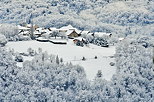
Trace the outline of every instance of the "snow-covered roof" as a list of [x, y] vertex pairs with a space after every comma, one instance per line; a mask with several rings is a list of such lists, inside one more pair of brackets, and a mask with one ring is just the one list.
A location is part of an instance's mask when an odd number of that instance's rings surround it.
[[59, 29], [64, 30], [68, 30], [77, 29], [75, 28], [71, 25], [67, 25], [69, 26], [64, 26]]
[[77, 29], [74, 30], [79, 34], [81, 34], [82, 31]]
[[78, 38], [74, 38], [80, 41], [85, 40], [87, 40], [85, 38], [81, 37], [76, 37]]
[[82, 33], [81, 32], [80, 30], [66, 30], [68, 31], [64, 34], [68, 35], [72, 33], [74, 31], [78, 34]]
[[46, 33], [49, 34], [53, 31], [49, 31], [49, 29], [43, 29], [38, 32], [42, 33]]
[[19, 35], [27, 34], [31, 34], [30, 33], [29, 31], [22, 31], [24, 32], [20, 32]]
[[119, 41], [121, 41], [125, 39], [126, 38], [119, 38]]
[[45, 30], [46, 34], [51, 34], [52, 32], [53, 31]]
[[[29, 28], [33, 25], [30, 24], [25, 25]], [[33, 26], [36, 26], [34, 23]]]
[[38, 28], [35, 30], [39, 31], [43, 30], [43, 28]]
[[41, 32], [37, 31], [34, 31], [34, 35], [41, 35]]
[[48, 28], [52, 31], [53, 31], [60, 30], [54, 27], [50, 28]]
[[64, 39], [59, 39], [55, 38], [57, 39], [51, 39], [48, 41], [57, 42], [57, 43], [60, 42], [66, 43], [67, 41]]
[[49, 30], [48, 29], [38, 28], [37, 27], [36, 31], [43, 32], [48, 32]]
[[30, 28], [25, 27], [18, 25], [18, 29], [21, 30], [30, 30]]
[[106, 36], [110, 36], [111, 34], [111, 33], [99, 32], [95, 32], [94, 35], [95, 36], [101, 37], [105, 35]]
[[65, 34], [67, 35], [71, 34], [74, 30], [68, 30]]
[[93, 33], [88, 33], [88, 35], [91, 35], [95, 33]]
[[81, 34], [86, 34], [90, 33], [90, 31], [82, 31]]
[[43, 37], [39, 37], [37, 38], [36, 39], [36, 40], [45, 41], [49, 40]]

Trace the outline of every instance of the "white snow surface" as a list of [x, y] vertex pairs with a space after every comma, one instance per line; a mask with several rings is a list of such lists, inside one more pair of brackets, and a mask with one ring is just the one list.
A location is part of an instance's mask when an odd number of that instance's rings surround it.
[[[70, 39], [66, 45], [53, 44], [49, 42], [28, 41], [12, 42], [8, 42], [6, 46], [7, 49], [13, 49], [18, 52], [27, 52], [27, 48], [31, 48], [37, 51], [39, 49], [37, 48], [42, 48], [43, 51], [47, 51], [50, 54], [58, 55], [58, 56], [63, 58], [64, 62], [70, 62], [73, 64], [78, 64], [84, 67], [87, 77], [89, 80], [93, 80], [94, 79], [96, 75], [98, 70], [102, 70], [103, 78], [107, 80], [110, 80], [115, 72], [116, 72], [116, 67], [114, 66], [110, 66], [109, 62], [115, 62], [115, 59], [109, 57], [112, 56], [115, 54], [115, 48], [114, 46], [108, 47], [110, 48], [101, 47], [91, 44], [90, 43], [89, 47], [86, 46], [82, 47], [74, 45], [73, 41], [71, 40]], [[24, 61], [27, 60], [31, 60], [31, 58], [25, 57], [24, 56]], [[80, 60], [84, 57], [83, 56], [87, 59], [84, 61]], [[96, 59], [94, 59], [95, 56], [99, 57]], [[21, 63], [17, 65], [21, 66]]]

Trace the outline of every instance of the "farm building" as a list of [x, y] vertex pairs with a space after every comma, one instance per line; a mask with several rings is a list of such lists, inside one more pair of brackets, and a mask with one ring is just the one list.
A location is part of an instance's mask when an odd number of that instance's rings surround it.
[[24, 27], [31, 28], [33, 25], [33, 29], [35, 30], [40, 27], [38, 26], [34, 24], [35, 25], [29, 24], [28, 24]]
[[62, 31], [64, 30], [65, 31], [71, 30], [75, 30], [77, 28], [75, 28], [71, 25], [67, 25], [69, 26], [64, 26], [59, 29]]
[[67, 44], [67, 40], [65, 39], [60, 38], [62, 37], [57, 37], [56, 39], [53, 37], [49, 39], [49, 43], [50, 42], [54, 44]]
[[79, 37], [81, 34], [74, 30], [70, 30], [66, 32], [66, 35], [69, 37], [67, 38], [72, 38]]
[[86, 40], [87, 39], [85, 39], [82, 37], [78, 37], [73, 40], [74, 44], [76, 44], [78, 46], [82, 46], [83, 48], [83, 46], [88, 44]]
[[52, 31], [50, 29], [38, 28], [34, 31], [41, 33], [42, 34], [50, 34]]
[[68, 25], [68, 26], [61, 27], [59, 30], [59, 32], [65, 32], [75, 30], [78, 34], [82, 32], [83, 31], [76, 29], [78, 28], [74, 28], [72, 25]]
[[57, 31], [58, 29], [54, 27], [50, 28], [47, 29], [50, 31]]
[[53, 39], [48, 41], [54, 44], [67, 44], [67, 41], [65, 40], [59, 40], [55, 39], [57, 40]]
[[42, 42], [48, 42], [50, 40], [43, 38], [45, 37], [40, 37], [36, 38], [37, 41]]
[[42, 32], [43, 28], [38, 28], [34, 31]]
[[82, 43], [87, 42], [85, 41], [87, 40], [82, 37], [78, 37], [73, 40], [74, 44], [75, 44], [79, 41], [84, 42]]
[[34, 36], [39, 37], [43, 36], [42, 35], [41, 32], [37, 31], [34, 31]]
[[30, 28], [25, 27], [21, 26], [18, 26], [19, 34], [20, 35], [29, 36], [30, 34]]
[[30, 36], [30, 31], [21, 31], [17, 34], [25, 36]]
[[31, 29], [23, 26], [18, 25], [18, 29], [21, 30], [26, 31]]

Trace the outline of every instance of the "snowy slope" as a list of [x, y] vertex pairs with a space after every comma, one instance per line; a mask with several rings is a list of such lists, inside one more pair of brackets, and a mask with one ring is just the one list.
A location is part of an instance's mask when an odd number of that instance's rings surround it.
[[[88, 47], [83, 47], [75, 46], [70, 39], [67, 45], [56, 45], [49, 42], [43, 42], [31, 41], [13, 42], [9, 42], [6, 46], [9, 50], [9, 48], [13, 49], [18, 52], [27, 52], [27, 49], [31, 47], [32, 49], [37, 50], [38, 50], [39, 47], [43, 49], [43, 51], [47, 51], [50, 54], [58, 55], [58, 56], [63, 58], [64, 60], [64, 62], [71, 62], [74, 64], [78, 64], [84, 67], [87, 75], [87, 78], [91, 80], [94, 79], [95, 76], [98, 70], [102, 70], [103, 77], [107, 80], [110, 80], [112, 76], [115, 72], [116, 68], [112, 66], [109, 65], [110, 62], [114, 62], [114, 58], [110, 58], [111, 55], [112, 57], [115, 53], [115, 47], [105, 48], [93, 45], [91, 45]], [[86, 59], [86, 61], [82, 61], [83, 55]], [[94, 59], [95, 56], [99, 57], [97, 58], [99, 59]], [[27, 58], [25, 59], [29, 59], [31, 58]]]
[[132, 0], [134, 1], [128, 0], [127, 1], [121, 0], [111, 0], [108, 4], [107, 0], [54, 0], [1, 0], [0, 3], [0, 23], [10, 23], [19, 24], [25, 22], [30, 23], [30, 20], [33, 18], [34, 23], [42, 27], [57, 27], [59, 28], [66, 25], [70, 24], [77, 28], [81, 30], [100, 31], [107, 31], [120, 33], [121, 28], [126, 28], [123, 26], [132, 26], [133, 28], [137, 28], [137, 26], [146, 26], [150, 24], [154, 24], [154, 2], [153, 0], [148, 3], [147, 0]]

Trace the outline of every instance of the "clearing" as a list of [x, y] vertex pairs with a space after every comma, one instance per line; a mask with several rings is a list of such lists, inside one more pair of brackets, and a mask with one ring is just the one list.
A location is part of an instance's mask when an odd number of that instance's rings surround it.
[[[98, 70], [102, 70], [103, 78], [107, 79], [105, 80], [110, 80], [115, 72], [116, 72], [116, 67], [114, 66], [110, 66], [110, 62], [115, 62], [115, 59], [109, 56], [114, 56], [115, 52], [115, 47], [113, 46], [108, 47], [110, 48], [101, 47], [91, 44], [89, 44], [89, 47], [85, 46], [83, 47], [77, 46], [73, 44], [72, 40], [68, 40], [67, 44], [66, 45], [54, 44], [50, 42], [46, 42], [30, 41], [9, 42], [8, 42], [5, 48], [10, 49], [8, 48], [14, 49], [15, 52], [27, 52], [27, 49], [30, 48], [35, 49], [33, 50], [38, 50], [38, 48], [42, 48], [43, 51], [47, 51], [49, 55], [50, 54], [58, 55], [59, 57], [63, 58], [64, 62], [72, 62], [72, 64], [78, 64], [84, 67], [88, 79], [93, 80]], [[24, 60], [30, 60], [33, 58], [24, 57]], [[80, 60], [84, 57], [87, 59], [84, 61]], [[95, 56], [97, 56], [97, 59], [94, 59]], [[20, 63], [19, 66], [22, 66], [22, 63]]]

